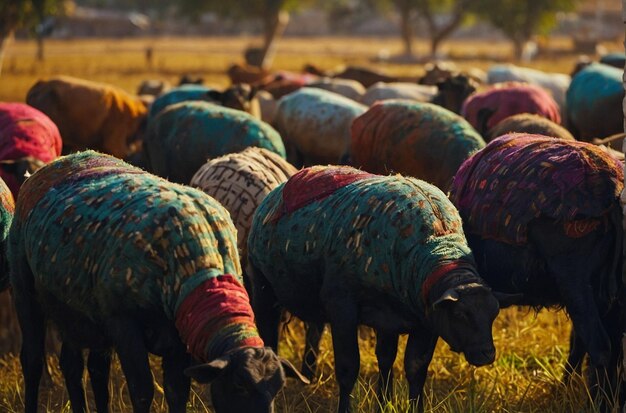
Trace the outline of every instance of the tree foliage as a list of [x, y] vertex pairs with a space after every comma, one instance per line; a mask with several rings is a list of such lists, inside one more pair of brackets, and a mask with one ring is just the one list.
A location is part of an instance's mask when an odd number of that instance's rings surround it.
[[547, 33], [556, 23], [557, 12], [573, 11], [580, 0], [534, 0], [530, 1], [520, 0], [473, 0], [469, 9], [479, 17], [498, 29], [514, 43], [516, 55], [520, 56], [523, 45], [537, 34]]

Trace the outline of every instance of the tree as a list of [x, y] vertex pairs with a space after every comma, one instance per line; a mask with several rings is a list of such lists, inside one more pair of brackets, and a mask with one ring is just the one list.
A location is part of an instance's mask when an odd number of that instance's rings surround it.
[[71, 2], [64, 0], [6, 0], [0, 2], [0, 73], [2, 66], [4, 56], [8, 43], [13, 37], [15, 30], [21, 27], [26, 27], [34, 31], [38, 38], [38, 48], [37, 57], [43, 60], [43, 36], [46, 30], [41, 30], [41, 26], [47, 16], [55, 15], [64, 12], [70, 8]]
[[470, 7], [478, 16], [498, 29], [513, 42], [515, 57], [519, 59], [522, 55], [524, 46], [534, 35], [547, 32], [555, 25], [557, 12], [572, 11], [581, 0], [534, 0], [530, 1], [520, 0], [473, 0]]
[[[442, 41], [453, 33], [461, 24], [467, 12], [467, 7], [473, 0], [364, 0], [379, 10], [383, 10], [389, 7], [389, 3], [391, 3], [400, 17], [400, 31], [404, 46], [404, 54], [408, 56], [413, 55], [414, 27], [414, 23], [417, 19], [424, 21], [430, 40], [430, 51], [431, 57], [435, 57]], [[448, 19], [441, 19], [441, 15], [447, 15]]]
[[262, 67], [269, 66], [269, 57], [272, 53], [274, 43], [282, 34], [288, 22], [289, 17], [288, 12], [307, 3], [306, 1], [290, 0], [257, 0], [235, 1], [213, 0], [181, 0], [180, 5], [180, 11], [184, 14], [190, 16], [198, 16], [199, 12], [206, 11], [211, 11], [216, 13], [221, 16], [236, 19], [252, 19], [261, 20], [263, 27], [263, 42], [258, 64]]

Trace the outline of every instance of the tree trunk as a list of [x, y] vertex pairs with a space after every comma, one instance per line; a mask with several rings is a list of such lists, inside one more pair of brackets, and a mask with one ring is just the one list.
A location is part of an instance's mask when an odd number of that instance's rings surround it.
[[0, 34], [0, 75], [1, 75], [3, 63], [5, 55], [6, 50], [11, 42], [12, 42], [14, 34], [13, 30], [12, 30], [7, 33], [4, 33]]
[[37, 46], [36, 53], [36, 59], [39, 63], [44, 61], [44, 38], [41, 34], [37, 34], [36, 39]]
[[413, 47], [414, 41], [413, 34], [413, 30], [411, 18], [411, 10], [409, 7], [405, 7], [398, 10], [400, 14], [401, 20], [401, 35], [404, 47], [404, 56], [413, 56]]
[[268, 70], [271, 66], [275, 55], [276, 41], [281, 37], [289, 22], [289, 13], [281, 10], [276, 10], [267, 14], [264, 20], [264, 43], [261, 56], [260, 57], [260, 68]]
[[518, 61], [522, 60], [522, 55], [526, 41], [522, 39], [518, 38], [514, 38], [516, 39], [512, 39], [513, 45], [514, 59]]

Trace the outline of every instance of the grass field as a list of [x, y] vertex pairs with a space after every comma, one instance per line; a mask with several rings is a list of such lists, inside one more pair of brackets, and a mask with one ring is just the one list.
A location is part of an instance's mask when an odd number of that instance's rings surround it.
[[[567, 354], [570, 322], [562, 312], [544, 311], [537, 314], [527, 309], [508, 309], [501, 312], [494, 326], [494, 340], [498, 352], [496, 362], [489, 367], [473, 368], [460, 355], [452, 353], [441, 340], [430, 368], [426, 386], [427, 412], [580, 412], [593, 411], [584, 382], [579, 376], [567, 385], [561, 383], [562, 370]], [[224, 71], [232, 63], [241, 61], [242, 50], [259, 40], [252, 38], [167, 39], [48, 41], [46, 47], [46, 61], [38, 62], [34, 59], [35, 47], [32, 42], [19, 41], [10, 46], [0, 80], [0, 101], [23, 101], [29, 87], [40, 77], [58, 74], [67, 74], [116, 84], [132, 92], [143, 78], [165, 79], [174, 83], [182, 73], [203, 75], [207, 83], [225, 85], [227, 81]], [[400, 52], [401, 44], [397, 39], [307, 38], [281, 40], [274, 68], [299, 71], [305, 63], [313, 62], [325, 68], [332, 68], [342, 64], [365, 64], [399, 75], [418, 75], [423, 72], [422, 66], [370, 62], [378, 54], [394, 55]], [[322, 344], [319, 379], [313, 384], [305, 386], [291, 382], [277, 398], [277, 410], [282, 413], [331, 412], [336, 408], [337, 390], [334, 379], [332, 347], [327, 333]], [[446, 46], [449, 56], [458, 59], [461, 67], [477, 66], [486, 69], [493, 61], [505, 61], [511, 52], [509, 44], [496, 42], [455, 41]], [[374, 339], [370, 331], [364, 329], [361, 334], [361, 376], [353, 393], [355, 411], [376, 411], [375, 386], [377, 368], [373, 350]], [[23, 386], [18, 358], [11, 354], [0, 357], [0, 412], [17, 412], [23, 409]], [[55, 412], [71, 412], [55, 357], [51, 355], [52, 377], [43, 384], [40, 396], [42, 409]], [[284, 331], [279, 353], [299, 366], [303, 347], [302, 326], [295, 320]], [[402, 350], [395, 364], [397, 395], [379, 411], [393, 413], [406, 411], [406, 386], [402, 370]], [[112, 410], [118, 412], [131, 411], [123, 377], [117, 363], [111, 380]], [[531, 66], [552, 71], [569, 72], [577, 57], [572, 54], [557, 54], [532, 62]], [[194, 412], [211, 412], [208, 392], [195, 385], [188, 410]], [[162, 389], [156, 385], [154, 412], [166, 411]], [[146, 67], [144, 51], [147, 46], [154, 47], [154, 67]], [[158, 361], [154, 359], [155, 381], [160, 383]], [[621, 44], [606, 44], [607, 50], [621, 50]], [[426, 53], [427, 43], [419, 43], [417, 53]], [[554, 47], [567, 47], [567, 40], [553, 42]]]

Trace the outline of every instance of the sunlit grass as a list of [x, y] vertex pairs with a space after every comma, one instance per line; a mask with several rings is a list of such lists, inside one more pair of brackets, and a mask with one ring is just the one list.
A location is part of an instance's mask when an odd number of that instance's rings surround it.
[[[570, 323], [562, 312], [535, 312], [522, 309], [509, 309], [502, 312], [494, 325], [494, 339], [498, 354], [494, 365], [478, 368], [470, 367], [461, 355], [451, 353], [444, 342], [439, 343], [430, 367], [425, 390], [426, 410], [432, 412], [592, 412], [589, 393], [581, 377], [575, 377], [567, 385], [560, 381], [567, 354]], [[164, 79], [174, 83], [183, 72], [202, 75], [208, 84], [225, 85], [228, 81], [224, 72], [230, 64], [240, 61], [244, 47], [259, 41], [252, 38], [157, 39], [49, 41], [46, 46], [47, 58], [42, 64], [34, 60], [35, 48], [33, 42], [17, 42], [10, 47], [0, 79], [0, 101], [23, 101], [29, 87], [40, 77], [64, 74], [117, 84], [130, 92], [135, 91], [141, 80], [151, 78]], [[310, 62], [327, 69], [343, 64], [364, 64], [396, 75], [415, 76], [423, 74], [423, 65], [414, 64], [371, 63], [371, 59], [378, 54], [400, 54], [402, 44], [395, 38], [348, 38], [296, 39], [290, 38], [281, 40], [273, 68], [297, 71]], [[361, 412], [401, 413], [407, 410], [407, 386], [402, 369], [403, 349], [407, 339], [402, 338], [395, 366], [395, 390], [392, 399], [379, 406], [375, 390], [377, 367], [374, 355], [374, 338], [370, 330], [364, 329], [360, 333], [361, 355], [361, 374], [353, 393], [354, 411]], [[333, 412], [336, 408], [338, 390], [334, 378], [332, 345], [327, 332], [323, 338], [319, 360], [318, 380], [306, 387], [291, 381], [277, 399], [277, 411], [286, 413]], [[510, 44], [498, 42], [454, 41], [444, 45], [449, 54], [460, 59], [459, 66], [487, 68], [495, 60], [504, 62], [510, 54]], [[6, 355], [0, 358], [0, 412], [23, 412], [23, 384], [18, 356]], [[55, 354], [50, 355], [51, 376], [41, 385], [40, 402], [42, 411], [71, 412]], [[304, 346], [301, 323], [294, 319], [283, 332], [279, 353], [299, 367]], [[116, 360], [110, 386], [112, 412], [131, 412], [126, 385]], [[530, 66], [552, 71], [569, 72], [577, 58], [574, 54], [536, 60]], [[211, 404], [208, 390], [194, 384], [188, 407], [189, 412], [211, 412]], [[167, 411], [161, 384], [159, 361], [154, 357], [152, 361], [156, 384], [153, 409], [156, 413]], [[143, 52], [148, 45], [155, 49], [153, 67], [147, 66]], [[425, 54], [428, 44], [419, 41], [416, 53]], [[622, 45], [615, 43], [606, 46], [610, 50], [622, 50]], [[93, 407], [93, 400], [89, 387], [86, 393]], [[567, 47], [566, 43], [555, 42], [554, 47]]]
[[[494, 338], [498, 354], [494, 365], [478, 368], [471, 367], [461, 355], [450, 352], [446, 344], [440, 341], [429, 369], [429, 375], [425, 389], [426, 412], [594, 412], [583, 377], [575, 376], [567, 385], [560, 380], [567, 355], [569, 322], [563, 313], [543, 311], [538, 314], [520, 309], [508, 309], [502, 311], [494, 326]], [[393, 396], [381, 406], [376, 397], [377, 366], [374, 354], [374, 336], [367, 328], [360, 333], [361, 369], [359, 380], [353, 392], [353, 408], [358, 412], [400, 413], [408, 410], [407, 385], [402, 368], [403, 350], [407, 339], [401, 339], [399, 355], [394, 367], [395, 385]], [[326, 333], [322, 341], [318, 377], [315, 382], [307, 386], [291, 381], [277, 397], [277, 411], [285, 413], [332, 412], [336, 407], [338, 393], [333, 370], [333, 356], [330, 334]], [[18, 358], [9, 354], [0, 359], [0, 412], [20, 412], [23, 407], [22, 377]], [[51, 379], [45, 380], [40, 392], [40, 406], [47, 411], [71, 412], [56, 358], [53, 354], [49, 360], [52, 373]], [[300, 321], [294, 320], [283, 330], [279, 353], [299, 367], [303, 350], [303, 329]], [[112, 412], [131, 411], [126, 385], [117, 360], [115, 359], [110, 387]], [[194, 384], [188, 407], [189, 412], [212, 412], [208, 388]], [[156, 357], [151, 359], [156, 382], [153, 409], [157, 412], [167, 412], [161, 384], [160, 363]], [[86, 392], [93, 405], [90, 389]]]

